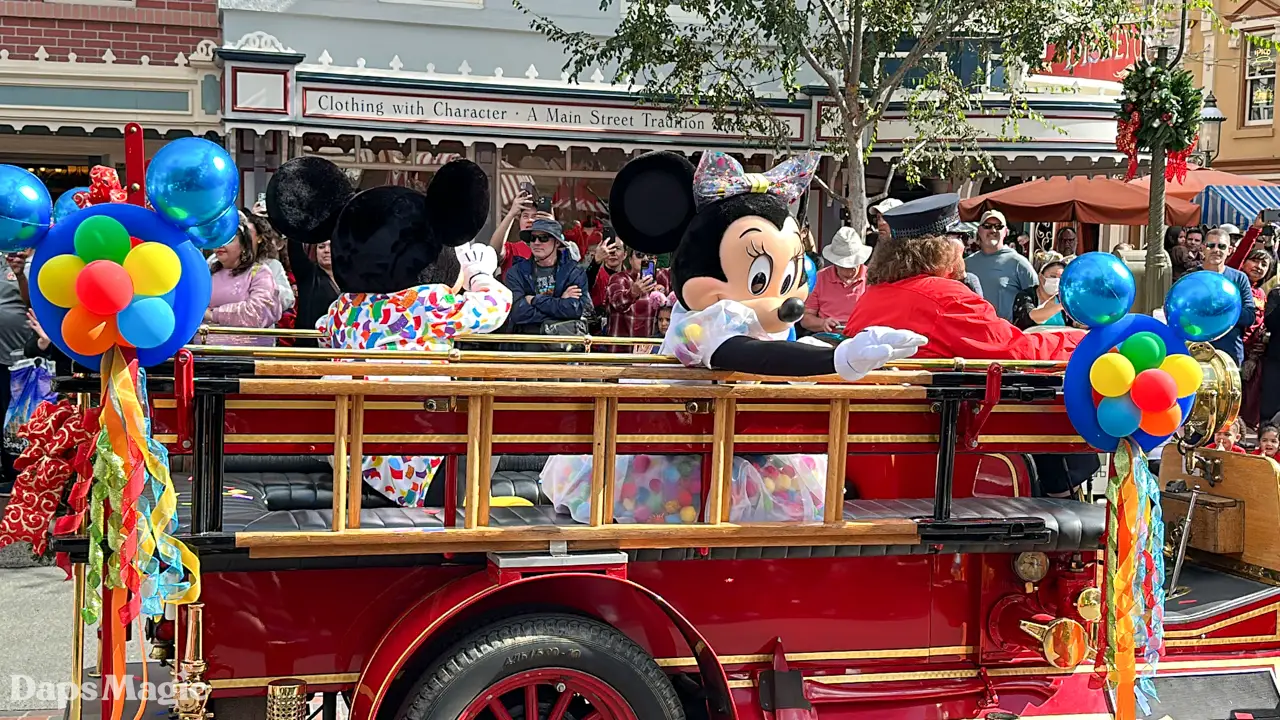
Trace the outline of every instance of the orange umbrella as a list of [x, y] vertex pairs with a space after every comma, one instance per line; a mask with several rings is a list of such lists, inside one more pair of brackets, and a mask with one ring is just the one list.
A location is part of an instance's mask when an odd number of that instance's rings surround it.
[[[1074, 222], [1132, 226], [1147, 225], [1149, 203], [1148, 192], [1134, 184], [1103, 177], [1055, 177], [1024, 183], [962, 201], [960, 205], [961, 220], [977, 221], [983, 212], [990, 209], [1000, 210], [1009, 222]], [[1165, 222], [1172, 226], [1187, 226], [1199, 222], [1200, 207], [1184, 200], [1170, 197], [1166, 199]]]
[[[1166, 183], [1166, 195], [1193, 202], [1208, 186], [1271, 186], [1273, 183], [1217, 170], [1190, 165], [1187, 176], [1182, 183], [1171, 181]], [[1150, 179], [1148, 175], [1133, 181], [1129, 184], [1148, 192]]]

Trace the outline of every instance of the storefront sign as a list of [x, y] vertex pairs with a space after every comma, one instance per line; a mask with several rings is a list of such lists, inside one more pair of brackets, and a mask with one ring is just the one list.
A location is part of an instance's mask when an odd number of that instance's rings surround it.
[[[355, 90], [337, 90], [303, 87], [302, 114], [307, 117], [367, 122], [409, 123], [474, 127], [516, 128], [561, 132], [611, 133], [637, 135], [666, 135], [726, 138], [740, 135], [716, 129], [713, 114], [705, 111], [691, 111], [672, 117], [664, 109], [625, 104], [604, 104], [552, 99], [491, 96], [482, 98], [463, 96]], [[804, 141], [805, 113], [783, 111], [777, 116], [786, 123], [791, 141]]]
[[[1115, 43], [1115, 49], [1109, 54], [1094, 53], [1085, 55], [1074, 53], [1059, 62], [1052, 62], [1042, 74], [1053, 76], [1119, 82], [1128, 68], [1143, 56], [1143, 44], [1140, 28], [1136, 25], [1124, 25], [1113, 32], [1112, 38]], [[1048, 45], [1045, 60], [1053, 60], [1055, 53], [1054, 45]]]

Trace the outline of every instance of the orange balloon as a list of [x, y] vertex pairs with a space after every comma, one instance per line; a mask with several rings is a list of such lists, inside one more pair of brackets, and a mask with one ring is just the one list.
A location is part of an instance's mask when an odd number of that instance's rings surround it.
[[1182, 425], [1182, 410], [1176, 403], [1164, 411], [1147, 412], [1143, 413], [1140, 424], [1140, 429], [1149, 434], [1156, 437], [1161, 437], [1173, 434]]
[[86, 356], [100, 355], [113, 347], [119, 339], [114, 316], [100, 316], [89, 312], [82, 306], [77, 306], [69, 311], [63, 320], [61, 329], [64, 342], [73, 352]]

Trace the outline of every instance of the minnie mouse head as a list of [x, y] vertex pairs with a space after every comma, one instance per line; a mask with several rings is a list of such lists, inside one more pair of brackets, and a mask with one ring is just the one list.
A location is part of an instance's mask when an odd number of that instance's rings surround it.
[[481, 167], [465, 159], [454, 160], [437, 171], [425, 194], [400, 186], [383, 186], [357, 192], [341, 168], [324, 158], [309, 156], [288, 161], [274, 174], [267, 188], [266, 210], [274, 228], [293, 241], [316, 244], [331, 240], [332, 265], [337, 286], [346, 293], [387, 293], [430, 282], [458, 287], [461, 269], [456, 253], [441, 250], [467, 244], [484, 225], [489, 212], [489, 182]]
[[733, 300], [753, 310], [763, 328], [770, 333], [786, 332], [801, 317], [808, 287], [804, 249], [799, 226], [788, 209], [806, 191], [820, 156], [813, 152], [795, 157], [764, 174], [746, 174], [737, 160], [722, 152], [704, 152], [697, 169], [682, 156], [671, 152], [653, 152], [629, 162], [616, 177], [609, 200], [612, 225], [629, 246], [654, 254], [675, 252], [672, 263], [672, 287], [681, 305], [692, 311], [702, 310], [722, 300]]

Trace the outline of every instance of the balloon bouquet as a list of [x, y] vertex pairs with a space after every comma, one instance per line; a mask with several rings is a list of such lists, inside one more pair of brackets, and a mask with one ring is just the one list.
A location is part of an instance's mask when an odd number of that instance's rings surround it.
[[31, 271], [30, 301], [39, 322], [54, 345], [81, 366], [102, 374], [101, 411], [94, 433], [92, 479], [84, 478], [71, 492], [73, 511], [82, 515], [87, 506], [89, 546], [85, 622], [97, 622], [106, 601], [118, 628], [141, 616], [163, 614], [164, 603], [192, 603], [199, 594], [198, 560], [175, 538], [177, 501], [169, 473], [167, 451], [151, 437], [144, 369], [172, 358], [196, 333], [210, 300], [211, 276], [201, 251], [230, 243], [238, 226], [239, 171], [225, 149], [197, 137], [168, 143], [153, 157], [145, 175], [149, 207], [125, 203], [113, 169], [94, 168], [117, 186], [96, 200], [86, 200], [87, 188], [64, 193], [55, 206], [41, 181], [21, 168], [0, 165], [0, 250], [11, 252], [35, 247]]
[[[1068, 313], [1091, 329], [1074, 351], [1066, 369], [1063, 390], [1066, 409], [1076, 431], [1097, 450], [1113, 454], [1107, 493], [1108, 509], [1104, 596], [1105, 616], [1096, 654], [1098, 671], [1116, 691], [1118, 720], [1134, 719], [1135, 703], [1119, 701], [1131, 697], [1148, 713], [1149, 699], [1155, 697], [1152, 678], [1163, 647], [1164, 565], [1164, 534], [1158, 481], [1148, 468], [1146, 453], [1170, 439], [1186, 420], [1202, 380], [1201, 365], [1187, 353], [1187, 343], [1209, 341], [1224, 335], [1236, 322], [1242, 309], [1238, 288], [1219, 273], [1199, 272], [1184, 276], [1171, 289], [1164, 305], [1168, 325], [1150, 316], [1129, 313], [1136, 295], [1135, 280], [1125, 264], [1111, 254], [1095, 252], [1079, 256], [1068, 265], [1061, 279], [1060, 298]], [[1142, 677], [1138, 677], [1136, 656], [1140, 652], [1144, 662]]]

